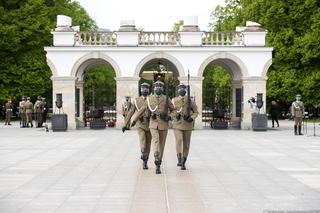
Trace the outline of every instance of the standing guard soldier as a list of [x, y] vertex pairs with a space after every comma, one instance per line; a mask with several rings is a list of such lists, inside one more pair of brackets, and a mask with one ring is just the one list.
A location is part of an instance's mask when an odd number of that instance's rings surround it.
[[5, 105], [5, 125], [11, 125], [11, 118], [13, 109], [12, 102], [11, 98], [10, 97]]
[[[301, 100], [301, 96], [302, 95], [298, 94], [296, 96], [296, 101], [293, 102], [291, 108], [291, 113], [293, 117], [295, 125], [294, 126], [294, 134], [297, 135], [304, 135], [301, 132], [301, 127], [302, 121], [304, 117], [305, 112], [304, 109], [304, 105], [302, 101]], [[299, 134], [297, 131], [298, 128]]]
[[177, 166], [181, 166], [181, 171], [186, 169], [185, 165], [189, 152], [191, 135], [195, 118], [198, 116], [198, 111], [195, 102], [191, 100], [190, 96], [190, 92], [189, 88], [188, 96], [186, 96], [187, 91], [187, 87], [184, 85], [178, 85], [178, 92], [179, 96], [174, 98], [172, 101], [174, 107], [174, 111], [172, 112], [173, 122], [173, 126], [175, 138], [176, 146], [176, 150], [178, 161]]
[[137, 120], [144, 114], [145, 110], [149, 109], [151, 113], [151, 117], [149, 126], [152, 138], [151, 141], [153, 147], [155, 160], [156, 170], [156, 174], [160, 174], [161, 172], [160, 168], [161, 164], [167, 136], [169, 124], [168, 123], [170, 119], [169, 112], [173, 110], [173, 106], [170, 99], [169, 100], [168, 94], [163, 95], [163, 91], [164, 83], [160, 81], [156, 81], [153, 85], [154, 90], [154, 94], [147, 97], [146, 102], [139, 112], [137, 112], [136, 116], [133, 121], [131, 126], [134, 126]]
[[42, 118], [42, 123], [45, 123], [47, 118], [48, 108], [47, 103], [45, 98], [42, 98], [43, 106], [43, 118], [42, 116], [43, 120]]
[[30, 97], [27, 97], [27, 100], [25, 104], [24, 103], [25, 108], [26, 118], [26, 127], [29, 127], [29, 122], [31, 125], [32, 128], [33, 126], [32, 118], [33, 108], [33, 104], [30, 100]]
[[[132, 107], [132, 102], [131, 104], [130, 97], [128, 96], [125, 97], [125, 101], [122, 105], [122, 114], [124, 118], [125, 121], [127, 118], [127, 116]], [[129, 120], [127, 127], [126, 125], [126, 130], [129, 130], [130, 128], [130, 122]]]
[[[139, 137], [141, 153], [141, 158], [143, 162], [143, 169], [148, 169], [148, 165], [147, 164], [149, 156], [151, 144], [151, 135], [149, 127], [150, 116], [150, 112], [147, 108], [147, 110], [145, 110], [142, 116], [137, 121], [136, 125]], [[149, 95], [150, 89], [150, 84], [146, 83], [142, 83], [140, 87], [141, 95], [141, 96], [135, 99], [133, 105], [134, 105], [129, 112], [126, 118], [124, 126], [122, 128], [123, 133], [130, 124], [130, 122], [131, 118], [135, 112], [139, 112], [142, 108], [146, 101], [147, 96]]]
[[26, 96], [22, 96], [22, 100], [19, 103], [19, 109], [20, 123], [20, 127], [22, 128], [26, 127], [26, 115], [25, 110]]
[[36, 126], [37, 128], [42, 127], [43, 119], [43, 114], [44, 106], [42, 101], [42, 97], [40, 96], [38, 96], [37, 100], [34, 105], [35, 118], [37, 126]]

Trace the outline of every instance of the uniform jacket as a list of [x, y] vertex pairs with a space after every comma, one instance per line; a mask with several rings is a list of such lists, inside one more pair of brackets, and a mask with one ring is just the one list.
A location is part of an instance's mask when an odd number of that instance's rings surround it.
[[[173, 127], [174, 129], [187, 130], [192, 130], [194, 121], [192, 122], [186, 122], [188, 121], [184, 120], [184, 116], [187, 116], [188, 114], [188, 97], [186, 96], [177, 96], [179, 97], [175, 97], [172, 101], [173, 107], [174, 105], [174, 110], [171, 115], [173, 119]], [[199, 113], [198, 112], [197, 107], [194, 101], [191, 101], [191, 103], [190, 116], [195, 120]], [[180, 119], [177, 119], [177, 114], [180, 114]]]
[[6, 102], [5, 107], [6, 112], [10, 111], [11, 113], [13, 108], [11, 103], [7, 103]]
[[28, 101], [26, 101], [25, 105], [24, 103], [25, 112], [28, 113], [33, 113], [33, 106], [32, 102]]
[[[168, 120], [163, 119], [164, 117], [168, 117], [174, 108], [172, 104], [170, 99], [168, 99], [168, 103], [165, 95], [159, 95], [161, 96], [153, 95], [149, 95], [146, 101], [139, 112], [136, 113], [134, 120], [136, 121], [144, 114], [146, 110], [150, 110], [151, 116], [149, 126], [150, 129], [165, 130], [167, 130], [169, 125], [168, 124]], [[154, 117], [155, 119], [152, 118]]]
[[19, 104], [19, 113], [22, 114], [20, 113], [25, 113], [25, 109], [24, 104], [27, 102], [25, 101], [20, 101]]
[[[131, 118], [134, 114], [135, 113], [139, 112], [143, 107], [146, 101], [146, 97], [142, 96], [140, 96], [135, 99], [130, 110], [127, 115], [125, 121], [125, 125], [123, 126], [127, 126], [129, 123]], [[148, 109], [146, 110], [144, 110], [144, 112], [140, 118], [135, 122], [137, 122], [136, 125], [137, 128], [141, 128], [147, 131], [149, 130], [150, 112]]]
[[305, 113], [304, 109], [304, 105], [302, 101], [298, 102], [294, 101], [292, 104], [291, 108], [291, 112], [292, 116], [299, 118], [303, 118]]
[[37, 113], [43, 113], [44, 106], [42, 101], [38, 100], [37, 100], [34, 105], [34, 112]]

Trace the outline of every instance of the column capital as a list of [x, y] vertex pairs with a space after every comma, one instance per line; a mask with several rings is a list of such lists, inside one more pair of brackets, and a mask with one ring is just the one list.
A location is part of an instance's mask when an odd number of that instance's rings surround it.
[[115, 79], [117, 82], [120, 81], [118, 82], [123, 81], [127, 81], [125, 82], [132, 81], [138, 81], [141, 79], [137, 77], [115, 77]]
[[251, 77], [246, 77], [242, 78], [242, 82], [245, 83], [253, 83], [264, 82], [268, 79], [266, 77], [262, 77], [255, 76]]
[[77, 77], [69, 76], [52, 76], [51, 79], [53, 81], [59, 81], [64, 82], [62, 81], [68, 82], [66, 81], [71, 81], [75, 82], [77, 79]]
[[[190, 75], [190, 81], [194, 82], [199, 81], [203, 81], [204, 77], [200, 76], [202, 77], [195, 76], [197, 77], [191, 77]], [[183, 82], [187, 82], [188, 81], [188, 77], [186, 76], [180, 76], [182, 77], [178, 77], [178, 80]]]

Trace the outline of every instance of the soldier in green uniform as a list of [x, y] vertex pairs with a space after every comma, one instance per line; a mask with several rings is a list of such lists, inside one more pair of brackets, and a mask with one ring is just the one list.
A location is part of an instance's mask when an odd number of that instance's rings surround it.
[[[127, 118], [127, 116], [132, 107], [132, 102], [131, 104], [130, 97], [128, 96], [125, 97], [125, 101], [122, 105], [122, 114], [124, 118], [125, 121]], [[130, 128], [130, 122], [129, 120], [128, 127], [127, 125], [126, 130], [129, 130]]]
[[27, 97], [27, 100], [25, 104], [24, 104], [26, 116], [26, 127], [29, 127], [29, 122], [31, 125], [32, 128], [33, 126], [32, 118], [33, 108], [33, 104], [30, 100], [30, 97]]
[[20, 123], [20, 127], [22, 128], [26, 127], [26, 119], [25, 106], [24, 106], [26, 102], [26, 97], [24, 96], [22, 96], [22, 100], [19, 103], [19, 111]]
[[5, 125], [11, 125], [11, 120], [13, 108], [12, 104], [12, 100], [10, 99], [8, 99], [7, 103], [5, 105]]
[[42, 101], [42, 97], [40, 96], [38, 96], [37, 100], [34, 105], [35, 118], [36, 122], [37, 128], [42, 127], [43, 119], [43, 115], [44, 105]]
[[173, 126], [175, 138], [176, 146], [176, 150], [178, 161], [177, 166], [181, 166], [181, 169], [184, 170], [186, 169], [185, 165], [189, 152], [191, 135], [195, 118], [198, 116], [198, 111], [195, 102], [190, 99], [190, 95], [186, 96], [187, 90], [187, 86], [183, 85], [178, 85], [178, 92], [179, 96], [173, 98], [172, 103], [174, 107], [174, 111], [172, 112], [173, 122]]
[[[147, 164], [149, 156], [151, 144], [151, 135], [149, 127], [150, 116], [150, 112], [149, 110], [145, 110], [142, 116], [137, 120], [136, 127], [138, 132], [140, 144], [141, 154], [141, 158], [143, 162], [143, 169], [148, 169], [148, 165]], [[132, 117], [135, 112], [139, 112], [145, 103], [146, 99], [150, 92], [150, 85], [147, 83], [142, 83], [140, 87], [141, 96], [140, 96], [133, 101], [133, 106], [126, 117], [124, 126], [122, 128], [123, 133], [127, 128], [128, 125], [130, 125], [130, 121]]]
[[161, 166], [165, 145], [168, 129], [168, 122], [171, 118], [170, 117], [170, 113], [173, 109], [173, 106], [168, 96], [163, 95], [164, 88], [164, 83], [160, 81], [156, 81], [153, 85], [154, 90], [154, 94], [147, 97], [145, 103], [142, 107], [139, 112], [137, 112], [132, 124], [133, 127], [137, 121], [145, 112], [145, 110], [150, 110], [151, 116], [150, 122], [149, 126], [152, 138], [151, 141], [153, 148], [155, 160], [156, 170], [156, 175], [161, 173], [160, 165]]
[[298, 94], [296, 96], [296, 101], [293, 102], [291, 106], [291, 113], [293, 117], [294, 121], [294, 134], [297, 135], [304, 135], [301, 132], [301, 127], [302, 121], [304, 117], [305, 112], [304, 109], [304, 105], [302, 101], [301, 100], [301, 96], [302, 95]]

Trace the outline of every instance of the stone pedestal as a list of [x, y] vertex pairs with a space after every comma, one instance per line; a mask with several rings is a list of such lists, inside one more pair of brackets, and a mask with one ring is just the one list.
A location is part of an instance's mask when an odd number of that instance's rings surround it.
[[66, 131], [68, 127], [68, 121], [67, 114], [53, 114], [51, 119], [52, 121], [52, 129], [54, 132], [57, 131]]
[[266, 114], [262, 114], [252, 113], [252, 129], [255, 131], [266, 131], [267, 129], [267, 116]]
[[52, 77], [53, 87], [53, 100], [52, 102], [54, 106], [53, 107], [53, 113], [57, 113], [59, 110], [55, 107], [56, 96], [57, 92], [62, 94], [62, 99], [63, 103], [62, 107], [60, 111], [62, 113], [67, 114], [68, 120], [68, 129], [76, 129], [75, 112], [75, 84], [76, 78], [74, 77]]
[[139, 88], [139, 82], [140, 78], [130, 77], [118, 77], [117, 79], [116, 77], [117, 89], [117, 95], [116, 99], [117, 103], [116, 104], [117, 114], [117, 118], [116, 127], [121, 129], [124, 124], [124, 119], [122, 115], [122, 107], [121, 107], [125, 100], [125, 96], [130, 96], [132, 100], [137, 97], [138, 97], [139, 93], [138, 94]]
[[[266, 80], [265, 78], [257, 77], [246, 77], [248, 78], [244, 78], [242, 82], [243, 86], [243, 114], [241, 126], [242, 129], [250, 129], [252, 128], [251, 117], [252, 110], [248, 101], [251, 97], [256, 97], [257, 93], [263, 93], [263, 102], [266, 103]], [[265, 103], [261, 109], [261, 113], [264, 113], [266, 110], [266, 105]]]

